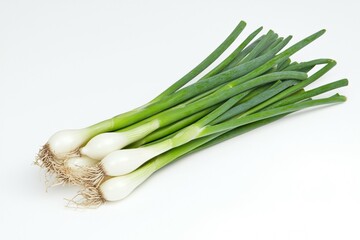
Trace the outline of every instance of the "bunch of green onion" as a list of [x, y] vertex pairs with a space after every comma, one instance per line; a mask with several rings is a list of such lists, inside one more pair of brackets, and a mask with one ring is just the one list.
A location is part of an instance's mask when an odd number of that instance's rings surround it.
[[278, 120], [287, 115], [303, 109], [328, 104], [344, 102], [346, 98], [338, 94], [325, 98], [312, 99], [312, 97], [349, 84], [345, 78], [310, 90], [303, 89], [321, 77], [337, 64], [333, 59], [318, 59], [302, 62], [292, 62], [290, 57], [325, 33], [323, 29], [286, 48], [292, 37], [283, 38], [271, 30], [258, 37], [263, 28], [257, 29], [244, 39], [238, 47], [219, 64], [194, 83], [187, 84], [211, 65], [235, 40], [245, 28], [246, 23], [241, 21], [227, 38], [205, 59], [187, 74], [145, 105], [82, 129], [63, 130], [54, 134], [40, 150], [36, 159], [36, 164], [46, 169], [47, 173], [55, 176], [58, 184], [76, 184], [84, 187], [73, 201], [82, 206], [97, 206], [107, 201], [117, 201], [126, 197], [138, 186], [158, 170], [179, 158]]

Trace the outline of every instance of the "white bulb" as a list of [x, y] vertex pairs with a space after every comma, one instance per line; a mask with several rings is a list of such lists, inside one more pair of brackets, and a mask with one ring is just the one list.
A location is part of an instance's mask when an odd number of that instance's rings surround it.
[[67, 154], [70, 153], [80, 147], [89, 140], [89, 133], [87, 129], [70, 129], [68, 130], [64, 130], [57, 132], [53, 135], [49, 139], [48, 143], [53, 154], [60, 158], [66, 157]]
[[100, 161], [96, 160], [95, 160], [85, 156], [80, 156], [82, 157], [76, 157], [70, 158], [65, 161], [65, 166], [71, 169], [72, 170], [78, 170], [84, 167], [89, 167], [94, 166]]
[[81, 150], [81, 154], [91, 157], [91, 158], [101, 160], [110, 153], [117, 150], [121, 149], [130, 144], [146, 136], [150, 133], [154, 131], [160, 126], [158, 119], [151, 121], [129, 130], [117, 132], [113, 132], [100, 134], [91, 139]]
[[151, 163], [153, 164], [146, 165], [135, 171], [129, 174], [122, 176], [110, 178], [111, 179], [107, 180], [100, 185], [100, 190], [104, 199], [108, 201], [117, 201], [121, 200], [126, 197], [137, 187], [155, 172], [156, 170], [155, 164]]
[[140, 167], [140, 166], [154, 157], [168, 150], [172, 147], [172, 140], [165, 140], [165, 141], [145, 147], [130, 149], [124, 149], [115, 151], [109, 154], [101, 161], [102, 167], [106, 175], [111, 176], [118, 176], [127, 174], [135, 170]]
[[129, 144], [128, 141], [129, 143], [128, 137], [123, 134], [114, 132], [110, 133], [106, 133], [100, 134], [91, 139], [81, 150], [81, 154], [91, 157], [91, 158], [100, 160], [104, 158], [107, 154], [111, 152], [122, 148]]

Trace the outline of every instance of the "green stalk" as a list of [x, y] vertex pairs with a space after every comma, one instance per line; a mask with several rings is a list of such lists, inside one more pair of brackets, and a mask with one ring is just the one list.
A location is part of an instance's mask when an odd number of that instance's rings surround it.
[[[135, 148], [157, 140], [166, 137], [170, 138], [175, 135], [174, 133], [188, 126], [206, 115], [215, 109], [219, 104], [215, 105], [215, 106], [208, 108], [188, 117], [178, 121], [174, 124], [168, 125], [153, 132], [142, 139], [128, 146], [127, 148]], [[237, 105], [245, 103], [252, 98], [257, 95], [269, 88], [268, 84], [257, 88], [251, 91], [242, 99], [235, 105]], [[282, 82], [280, 81], [272, 85], [274, 86]]]
[[[226, 89], [221, 87], [222, 91], [217, 91], [195, 102], [187, 104], [182, 104], [168, 110], [155, 115], [143, 121], [137, 123], [125, 129], [128, 130], [136, 128], [144, 124], [152, 121], [156, 121], [158, 125], [158, 129], [167, 126], [184, 118], [191, 115], [222, 102], [239, 94], [247, 91], [259, 86], [272, 82], [283, 79], [294, 79], [301, 80], [306, 79], [307, 75], [301, 72], [281, 72], [275, 73], [268, 74], [258, 77], [243, 84], [238, 86], [227, 85]], [[156, 129], [152, 130], [155, 131]]]
[[153, 132], [142, 139], [128, 146], [127, 148], [135, 148], [154, 141], [170, 135], [171, 134], [175, 133], [175, 132], [184, 128], [195, 122], [201, 118], [208, 114], [215, 109], [219, 105], [216, 105], [209, 108], [203, 110], [176, 122], [174, 124], [168, 125]]
[[284, 70], [284, 69], [279, 70], [281, 69], [279, 67], [281, 64], [282, 66], [284, 62], [286, 63], [289, 58], [284, 58], [284, 59], [275, 65], [270, 69], [267, 71], [265, 72], [267, 73], [276, 72]]
[[210, 140], [199, 146], [190, 152], [188, 153], [193, 153], [215, 145], [222, 142], [253, 130], [273, 122], [278, 120], [286, 116], [288, 114], [285, 114], [281, 115], [265, 119], [252, 123], [227, 131], [223, 133], [214, 134], [209, 136], [203, 137], [195, 140], [193, 141], [209, 138]]
[[282, 71], [287, 68], [290, 64], [291, 63], [291, 59], [289, 58], [286, 59], [282, 62], [278, 64], [277, 69], [277, 71]]
[[272, 43], [272, 44], [267, 47], [262, 51], [261, 50], [260, 54], [264, 54], [268, 53], [272, 49], [278, 45], [278, 44], [284, 40], [284, 38], [282, 37], [278, 38]]
[[307, 75], [301, 72], [279, 72], [265, 75], [258, 77], [243, 84], [238, 86], [226, 85], [226, 87], [223, 87], [217, 91], [195, 102], [188, 104], [183, 104], [176, 107], [155, 115], [139, 123], [133, 125], [126, 130], [131, 129], [148, 122], [155, 120], [159, 122], [159, 128], [166, 126], [188, 116], [205, 109], [209, 107], [222, 102], [238, 94], [267, 83], [283, 79], [294, 79], [301, 80], [306, 79]]
[[[265, 84], [282, 78], [289, 79], [296, 78], [303, 79], [307, 78], [305, 73], [292, 72], [281, 72], [279, 73], [273, 73], [261, 76], [256, 78], [241, 85], [233, 87], [231, 85], [228, 90], [221, 91], [208, 96], [211, 99], [207, 100], [206, 98], [200, 100], [194, 104], [204, 100], [207, 102], [216, 99], [214, 96], [218, 93], [218, 99], [223, 98], [228, 99], [230, 94], [233, 97], [216, 109], [208, 115], [191, 125], [178, 132], [175, 136], [171, 138], [172, 145], [175, 147], [185, 143], [196, 138], [199, 133], [199, 129], [201, 129], [209, 123], [224, 113], [228, 110], [230, 105], [233, 106], [236, 102], [234, 103], [233, 99], [244, 94], [248, 94], [245, 92], [259, 85]], [[172, 115], [157, 120], [161, 123], [168, 121], [174, 116]], [[288, 77], [290, 73], [292, 74], [292, 77]]]
[[[212, 146], [224, 141], [255, 129], [278, 120], [282, 118], [288, 114], [292, 111], [282, 114], [278, 115], [241, 126], [234, 129], [209, 135], [207, 136], [196, 139], [176, 148], [173, 149], [157, 157], [151, 161], [156, 161], [156, 163], [160, 168], [179, 158], [204, 149]], [[305, 93], [300, 91], [297, 92], [284, 100], [281, 104], [281, 106], [300, 100], [306, 99], [337, 88], [347, 85], [348, 81], [344, 79], [316, 88]], [[314, 106], [313, 102], [311, 103], [307, 102], [308, 105]], [[346, 100], [340, 95], [341, 101]]]
[[[269, 84], [265, 84], [256, 88], [252, 89], [248, 95], [243, 99], [238, 103], [241, 104], [248, 101], [254, 97], [268, 89], [275, 84], [270, 83]], [[279, 82], [281, 81], [278, 81], [275, 83]]]
[[327, 64], [322, 68], [312, 75], [307, 79], [291, 87], [280, 93], [274, 97], [260, 104], [246, 112], [240, 116], [244, 116], [249, 115], [258, 111], [294, 93], [301, 89], [302, 89], [315, 81], [332, 69], [336, 64], [336, 62], [332, 60], [328, 59], [327, 60]]
[[[171, 138], [171, 144], [172, 148], [176, 147], [195, 139], [198, 133], [198, 130], [202, 128], [227, 111], [231, 108], [248, 94], [248, 92], [244, 92], [232, 97], [218, 107], [213, 111], [199, 120], [195, 123], [183, 129]], [[167, 141], [163, 141], [157, 144], [160, 145], [165, 142]]]
[[239, 62], [239, 64], [242, 64], [249, 61], [254, 59], [257, 57], [266, 49], [273, 43], [275, 42], [278, 37], [279, 36], [272, 31], [271, 29], [265, 36], [256, 46], [248, 55]]
[[275, 86], [268, 89], [264, 91], [258, 95], [241, 104], [234, 107], [221, 116], [215, 120], [212, 124], [217, 124], [224, 121], [229, 119], [252, 108], [253, 107], [267, 100], [289, 87], [294, 85], [299, 81], [293, 81], [289, 81], [281, 82]]
[[267, 83], [273, 82], [278, 80], [289, 79], [304, 80], [308, 76], [304, 73], [300, 72], [277, 72], [279, 73], [274, 73], [263, 75], [240, 85], [236, 86], [229, 85], [229, 84], [215, 92], [193, 103], [184, 106], [180, 108], [170, 110], [160, 114], [156, 115], [156, 119], [158, 120], [161, 127], [165, 126], [174, 122], [180, 119], [190, 115], [214, 105], [222, 102], [236, 95]]
[[[154, 131], [167, 126], [178, 121], [210, 107], [220, 103], [239, 94], [247, 91], [261, 85], [271, 82], [283, 79], [296, 79], [301, 80], [306, 79], [307, 75], [301, 72], [278, 72], [280, 73], [275, 73], [264, 75], [249, 81], [248, 82], [238, 86], [234, 86], [228, 85], [227, 88], [222, 88], [221, 87], [222, 91], [217, 91], [197, 101], [187, 104], [182, 104], [160, 113], [153, 116], [147, 119], [137, 123], [125, 129], [124, 131], [134, 129], [152, 121], [159, 126], [151, 131]], [[180, 126], [176, 125], [173, 127], [167, 128], [159, 134], [160, 136], [165, 133], [170, 134], [169, 130], [170, 132]], [[138, 142], [135, 146], [142, 143]], [[151, 136], [151, 132], [147, 133]], [[249, 93], [247, 93], [243, 96], [245, 96]], [[185, 122], [181, 122], [181, 125]], [[212, 114], [210, 112], [210, 117]]]
[[312, 70], [315, 66], [324, 64], [328, 64], [330, 60], [331, 59], [316, 59], [310, 61], [298, 63], [295, 64], [290, 66], [290, 65], [286, 68], [282, 70], [285, 71], [292, 70], [297, 71], [308, 72]]
[[342, 79], [316, 88], [311, 90], [307, 91], [294, 95], [290, 96], [271, 105], [264, 109], [266, 109], [275, 108], [279, 106], [282, 106], [290, 104], [304, 100], [321, 94], [338, 88], [343, 87], [348, 85], [348, 80], [346, 79]]
[[[338, 88], [343, 87], [348, 85], [348, 80], [346, 79], [342, 79], [316, 88], [305, 92], [305, 91], [302, 90], [295, 93], [286, 98], [271, 105], [264, 109], [263, 111], [266, 110], [291, 104], [292, 104], [305, 100], [310, 99], [310, 98], [321, 94]], [[234, 107], [228, 111], [223, 115], [211, 123], [213, 125], [228, 119], [231, 117], [236, 115], [236, 114], [232, 112], [234, 111], [238, 108], [242, 106], [241, 105], [237, 105], [239, 106]], [[261, 95], [266, 94], [266, 92], [272, 89], [276, 89], [282, 85], [278, 85], [276, 86], [271, 88], [261, 93], [257, 96], [254, 97], [253, 101], [261, 101], [257, 99], [260, 98], [261, 100]], [[242, 117], [241, 114], [238, 118]], [[247, 102], [243, 103], [247, 105]]]
[[236, 56], [223, 70], [227, 70], [239, 65], [239, 62], [251, 52], [259, 43], [265, 36], [266, 35], [263, 35], [261, 36], [253, 42]]
[[205, 136], [233, 129], [237, 127], [264, 119], [284, 114], [296, 111], [303, 109], [327, 104], [343, 102], [347, 99], [343, 96], [338, 95], [334, 95], [334, 96], [327, 98], [320, 99], [297, 103], [284, 106], [262, 111], [254, 114], [234, 119], [215, 125], [211, 126], [206, 126], [201, 132], [198, 136], [199, 137]]
[[223, 114], [231, 108], [248, 94], [248, 92], [243, 92], [239, 94], [232, 97], [213, 111], [196, 122], [195, 125], [200, 127], [205, 126], [209, 123]]
[[[224, 131], [218, 130], [213, 134], [209, 133], [205, 137], [201, 137], [187, 143], [171, 150], [157, 157], [151, 161], [156, 161], [158, 168], [160, 168], [181, 157], [189, 154], [209, 147], [233, 137], [257, 128], [281, 118], [290, 113], [309, 107], [313, 107], [319, 105], [346, 101], [345, 97], [341, 96], [337, 94], [330, 98], [315, 100], [309, 100], [309, 98], [334, 89], [348, 85], [348, 80], [343, 79], [305, 92], [301, 89], [291, 95], [280, 102], [275, 104], [283, 106], [282, 108], [273, 109], [272, 113], [269, 111], [256, 114], [247, 117], [247, 120], [242, 119], [240, 123], [239, 121], [236, 123], [242, 125], [235, 128], [230, 127]], [[284, 106], [284, 105], [304, 100], [307, 99], [307, 101], [301, 103]], [[214, 131], [208, 125], [207, 130]], [[272, 117], [266, 119], [266, 116], [273, 115]], [[246, 124], [246, 122], [251, 122], [253, 123]], [[263, 119], [261, 120], [255, 120], [257, 119]]]
[[213, 52], [198, 65], [188, 73], [164, 91], [154, 99], [150, 102], [152, 103], [157, 101], [161, 99], [166, 96], [168, 96], [175, 92], [186, 84], [199, 74], [215, 61], [235, 40], [240, 34], [243, 30], [247, 24], [243, 21], [241, 21], [232, 32], [225, 40], [225, 41], [218, 46]]
[[193, 139], [196, 135], [196, 130], [206, 125], [224, 113], [228, 110], [235, 105], [248, 94], [248, 92], [244, 92], [232, 97], [218, 107], [207, 115], [198, 120], [197, 122], [181, 130], [177, 133], [166, 136], [162, 139], [152, 143], [151, 144], [156, 144], [160, 145], [165, 142], [167, 141], [164, 140], [171, 139], [172, 145], [173, 148], [183, 144], [185, 142], [187, 142]]
[[[248, 74], [252, 73], [256, 73], [257, 69], [261, 69], [261, 65], [260, 67], [252, 71], [245, 75], [241, 76], [238, 78], [234, 80], [233, 80], [226, 85], [219, 89], [218, 91], [221, 91], [224, 87], [225, 89], [229, 86], [234, 86], [239, 85], [253, 78]], [[251, 62], [256, 60], [257, 59], [264, 57], [268, 55], [273, 56], [278, 52], [290, 41], [291, 37], [288, 37], [277, 45], [277, 46], [272, 49], [268, 53], [264, 55], [251, 61], [250, 62]], [[245, 63], [242, 65], [246, 65], [249, 62]]]
[[221, 142], [248, 132], [278, 120], [285, 115], [281, 115], [263, 120], [243, 126], [237, 128], [231, 131], [224, 133], [219, 133], [194, 140], [181, 146], [175, 148], [158, 156], [150, 161], [149, 164], [155, 163], [158, 169], [159, 169], [172, 162], [190, 154], [212, 146]]
[[258, 76], [271, 69], [272, 67], [288, 58], [292, 55], [306, 46], [318, 38], [325, 33], [325, 30], [322, 30], [302, 40], [290, 47], [288, 49], [277, 55], [263, 65], [256, 69], [250, 72], [244, 76], [233, 81], [235, 81], [244, 82], [257, 76]]
[[[203, 113], [210, 111], [206, 109], [199, 113], [181, 120], [170, 126], [164, 127], [154, 132], [143, 139], [137, 142], [130, 145], [129, 147], [134, 147], [139, 146], [158, 139], [169, 134], [174, 132], [192, 123], [200, 118], [200, 116], [203, 116]], [[236, 50], [211, 71], [203, 77], [200, 81], [206, 78], [214, 75], [221, 71], [225, 67], [241, 52], [244, 48], [262, 29], [261, 27], [248, 36], [240, 45]], [[280, 43], [284, 39], [277, 39], [273, 42], [274, 37], [276, 38], [278, 36], [271, 31], [269, 33], [270, 39], [273, 43], [270, 45], [270, 48], [273, 48]], [[189, 101], [194, 102], [206, 96], [208, 92], [206, 94], [202, 94], [194, 98]], [[250, 52], [250, 56], [252, 53], [255, 57], [255, 54], [251, 52], [251, 47], [246, 54]], [[254, 49], [255, 47], [258, 45], [254, 45]], [[259, 52], [262, 50], [256, 50]], [[260, 43], [261, 37], [259, 41]]]
[[232, 53], [217, 66], [198, 81], [201, 81], [207, 78], [215, 75], [221, 72], [226, 69], [227, 66], [238, 56], [242, 54], [247, 54], [255, 47], [258, 42], [255, 42], [247, 47], [246, 47], [256, 36], [262, 29], [262, 27], [260, 27], [248, 36]]
[[286, 71], [297, 71], [311, 67], [311, 68], [317, 65], [327, 64], [331, 61], [333, 60], [329, 59], [326, 59], [326, 58], [324, 59], [317, 59], [305, 62], [297, 63], [293, 65], [290, 65], [283, 70]]
[[[179, 121], [173, 124], [169, 125], [157, 130], [138, 141], [128, 146], [127, 148], [135, 148], [162, 138], [166, 137], [169, 138], [175, 135], [173, 133], [186, 127], [203, 117], [207, 114], [214, 110], [218, 105], [206, 109]], [[239, 101], [236, 105], [240, 105], [245, 103], [251, 99], [255, 96], [263, 92], [267, 89], [269, 89], [269, 85], [265, 85], [254, 89], [248, 93], [244, 98]], [[272, 85], [274, 87], [282, 83], [279, 81]], [[286, 82], [291, 82], [290, 80]]]
[[228, 70], [220, 73], [212, 77], [207, 78], [202, 81], [196, 83], [182, 89], [170, 96], [163, 99], [162, 103], [166, 101], [166, 100], [170, 100], [178, 102], [183, 101], [196, 95], [202, 92], [207, 91], [221, 85], [234, 79], [245, 75], [252, 72], [265, 63], [269, 60], [273, 58], [277, 52], [281, 50], [288, 42], [291, 39], [289, 38], [284, 40], [281, 44], [268, 53], [250, 61]]
[[269, 53], [261, 56], [253, 60], [204, 80], [184, 88], [169, 96], [165, 96], [162, 100], [122, 114], [89, 127], [90, 135], [89, 137], [94, 136], [100, 133], [112, 131], [128, 126], [178, 104], [220, 85], [233, 79], [245, 75], [242, 81], [246, 81], [262, 74], [284, 59], [289, 57], [322, 35], [326, 31], [322, 30], [302, 40], [286, 50], [274, 57]]

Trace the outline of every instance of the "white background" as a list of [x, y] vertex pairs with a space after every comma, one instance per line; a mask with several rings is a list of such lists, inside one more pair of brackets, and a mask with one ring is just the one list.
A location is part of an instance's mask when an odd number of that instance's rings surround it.
[[[253, 1], [71, 1], [31, 1], [1, 0], [0, 5], [0, 158], [1, 162], [0, 187], [0, 239], [237, 239], [360, 239], [360, 129], [359, 28], [359, 1]], [[77, 210], [66, 208], [64, 198], [73, 196], [77, 189], [73, 187], [58, 187], [45, 192], [42, 174], [32, 163], [36, 152], [52, 133], [61, 129], [83, 127], [143, 104], [195, 66], [222, 41], [241, 19], [248, 21], [248, 27], [237, 43], [257, 27], [263, 25], [266, 32], [270, 27], [283, 36], [293, 34], [295, 41], [324, 27], [328, 30], [327, 34], [293, 58], [307, 60], [320, 57], [329, 57], [338, 60], [338, 66], [313, 86], [348, 77], [351, 85], [339, 91], [349, 98], [345, 104], [300, 113], [177, 162], [157, 173], [125, 200], [103, 206], [95, 210]]]

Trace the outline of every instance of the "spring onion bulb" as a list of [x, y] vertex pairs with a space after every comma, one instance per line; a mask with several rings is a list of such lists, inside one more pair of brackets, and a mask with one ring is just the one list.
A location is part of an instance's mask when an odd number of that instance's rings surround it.
[[159, 128], [160, 124], [158, 120], [156, 119], [148, 123], [142, 125], [134, 129], [126, 131], [106, 133], [100, 134], [91, 139], [80, 151], [83, 155], [91, 157], [91, 158], [100, 160], [110, 153], [116, 150], [121, 149], [129, 144], [147, 136], [150, 133]]
[[86, 156], [74, 156], [76, 157], [71, 157], [64, 160], [61, 172], [58, 173], [55, 177], [56, 177], [56, 181], [52, 186], [60, 185], [65, 184], [70, 184], [81, 185], [80, 178], [82, 173], [82, 169], [85, 167], [90, 167], [95, 166], [98, 162], [98, 160], [92, 159]]
[[76, 157], [70, 158], [65, 160], [65, 166], [73, 171], [79, 170], [80, 169], [84, 167], [87, 167], [96, 165], [98, 162], [97, 160], [89, 158], [90, 157], [83, 156], [81, 157]]
[[78, 156], [78, 151], [79, 147], [86, 143], [91, 137], [95, 136], [104, 129], [106, 129], [111, 125], [111, 121], [105, 121], [90, 127], [82, 129], [75, 129], [65, 130], [59, 131], [52, 135], [48, 141], [40, 150], [37, 156], [35, 163], [40, 166], [45, 168], [49, 172], [53, 172], [60, 173], [63, 168], [63, 161], [70, 157]]
[[[88, 186], [77, 195], [71, 201], [77, 205], [89, 207], [90, 206], [95, 207], [100, 205], [106, 201], [117, 201], [121, 200], [126, 197], [138, 187], [142, 183], [148, 178], [157, 170], [156, 163], [152, 162], [145, 165], [133, 172], [126, 175], [117, 177], [111, 178], [102, 183], [100, 187]], [[75, 198], [79, 196], [82, 198], [79, 201], [75, 201]]]

